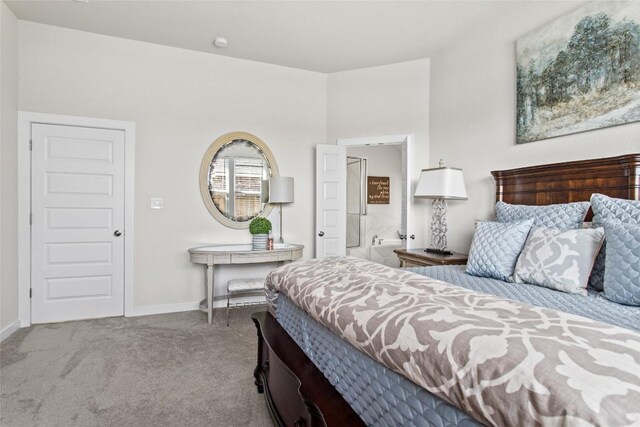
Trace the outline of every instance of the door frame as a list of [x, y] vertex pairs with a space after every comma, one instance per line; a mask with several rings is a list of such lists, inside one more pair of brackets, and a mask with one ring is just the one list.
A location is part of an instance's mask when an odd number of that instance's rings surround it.
[[348, 146], [367, 146], [390, 145], [400, 145], [403, 149], [403, 162], [406, 168], [406, 186], [405, 190], [407, 195], [405, 203], [406, 215], [407, 235], [406, 244], [407, 249], [412, 248], [412, 240], [409, 236], [413, 234], [410, 230], [413, 226], [412, 219], [412, 167], [411, 160], [413, 157], [414, 134], [397, 134], [395, 135], [388, 135], [368, 137], [348, 138], [337, 139], [337, 145]]
[[18, 118], [18, 301], [18, 313], [21, 327], [31, 326], [31, 305], [30, 300], [31, 278], [31, 227], [30, 223], [31, 205], [31, 132], [32, 124], [60, 125], [118, 130], [124, 131], [125, 151], [124, 233], [124, 316], [134, 316], [134, 182], [135, 160], [135, 136], [136, 126], [135, 122], [53, 114], [18, 111]]

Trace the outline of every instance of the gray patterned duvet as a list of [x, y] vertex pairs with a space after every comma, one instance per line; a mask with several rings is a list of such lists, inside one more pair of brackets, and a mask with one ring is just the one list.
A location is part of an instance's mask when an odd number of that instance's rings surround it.
[[397, 373], [385, 367], [346, 342], [312, 318], [284, 295], [279, 295], [277, 307], [277, 320], [305, 353], [368, 426], [410, 426], [467, 427], [480, 425], [465, 414]]
[[[359, 351], [313, 319], [284, 296], [279, 295], [277, 309], [278, 321], [365, 422], [369, 426], [393, 426], [404, 425], [427, 426], [469, 426], [478, 424], [465, 414], [398, 374], [390, 370]], [[470, 276], [464, 273], [464, 266], [439, 266], [409, 269], [416, 273], [458, 285], [465, 288], [496, 295], [534, 305], [557, 309], [635, 330], [640, 330], [640, 308], [623, 306], [611, 302], [592, 292], [588, 297], [565, 294], [549, 289], [528, 285], [519, 285]]]

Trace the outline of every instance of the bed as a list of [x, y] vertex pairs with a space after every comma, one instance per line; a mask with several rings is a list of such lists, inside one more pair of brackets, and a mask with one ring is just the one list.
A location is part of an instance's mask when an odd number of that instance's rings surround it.
[[[331, 330], [331, 325], [323, 325], [308, 313], [315, 310], [313, 303], [305, 310], [286, 295], [279, 294], [274, 302], [275, 319], [268, 314], [254, 316], [259, 336], [258, 363], [254, 373], [259, 391], [264, 391], [274, 422], [279, 425], [407, 425], [470, 426], [484, 423], [497, 425], [514, 424], [514, 416], [507, 407], [501, 414], [482, 413], [482, 405], [467, 404], [464, 397], [457, 401], [445, 393], [427, 391], [429, 384], [419, 385], [420, 379], [392, 369], [398, 354], [380, 356], [375, 350], [350, 344]], [[613, 197], [638, 200], [640, 189], [640, 155], [628, 155], [611, 158], [563, 163], [491, 172], [496, 179], [496, 200], [516, 204], [541, 205], [589, 200], [592, 193], [599, 192]], [[468, 290], [477, 292], [477, 299], [485, 301], [487, 295], [494, 295], [501, 300], [490, 300], [490, 305], [506, 300], [525, 304], [519, 307], [542, 307], [552, 312], [586, 317], [571, 318], [572, 323], [587, 317], [596, 321], [597, 327], [614, 328], [619, 333], [640, 330], [640, 309], [612, 303], [593, 291], [577, 304], [575, 296], [541, 288], [515, 288], [497, 280], [472, 278], [457, 266], [411, 269], [400, 279], [412, 283], [420, 277], [431, 278], [454, 284], [455, 288], [443, 288], [442, 292], [469, 298]], [[338, 271], [339, 259], [335, 265], [326, 264], [325, 269]], [[539, 424], [551, 423], [536, 412]], [[531, 314], [536, 317], [538, 308], [532, 308]], [[450, 393], [464, 392], [464, 388]], [[365, 265], [362, 270], [373, 269]], [[381, 270], [377, 274], [389, 274]], [[298, 276], [306, 274], [298, 270]]]

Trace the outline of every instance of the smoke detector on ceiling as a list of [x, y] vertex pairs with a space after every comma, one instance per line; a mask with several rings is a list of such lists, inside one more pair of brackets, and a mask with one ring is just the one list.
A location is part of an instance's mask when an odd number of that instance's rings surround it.
[[213, 43], [214, 45], [215, 46], [219, 48], [223, 48], [227, 47], [228, 43], [226, 38], [222, 37], [216, 37]]

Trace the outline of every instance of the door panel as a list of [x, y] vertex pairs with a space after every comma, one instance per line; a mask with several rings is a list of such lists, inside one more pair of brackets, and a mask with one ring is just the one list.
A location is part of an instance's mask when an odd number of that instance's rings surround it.
[[[62, 159], [79, 160], [95, 162], [103, 162], [109, 164], [113, 164], [114, 144], [112, 140], [99, 140], [88, 138], [58, 137], [51, 134], [45, 142], [49, 159]], [[81, 129], [77, 127], [72, 127], [75, 129]]]
[[113, 183], [112, 176], [108, 175], [88, 174], [52, 173], [47, 173], [47, 192], [50, 194], [79, 194], [112, 195], [112, 191]]
[[113, 228], [112, 213], [112, 209], [97, 209], [75, 208], [57, 208], [49, 209], [45, 208], [46, 220], [48, 231], [59, 229], [72, 229], [70, 230], [87, 229], [97, 230], [99, 229], [110, 230]]
[[104, 276], [80, 277], [72, 277], [52, 279], [47, 279], [47, 299], [50, 301], [63, 299], [70, 300], [75, 300], [88, 297], [109, 297], [112, 289], [111, 276], [108, 275]]
[[94, 264], [99, 263], [112, 263], [112, 242], [95, 242], [93, 243], [50, 243], [46, 245], [48, 257], [47, 262], [48, 265], [61, 264], [71, 264], [90, 263]]
[[346, 254], [346, 150], [345, 146], [329, 145], [318, 145], [316, 149], [316, 257], [338, 256]]
[[67, 126], [32, 124], [32, 274], [32, 295], [31, 306], [33, 323], [41, 323], [124, 315], [124, 238], [114, 236], [116, 230], [124, 231], [124, 131]]

